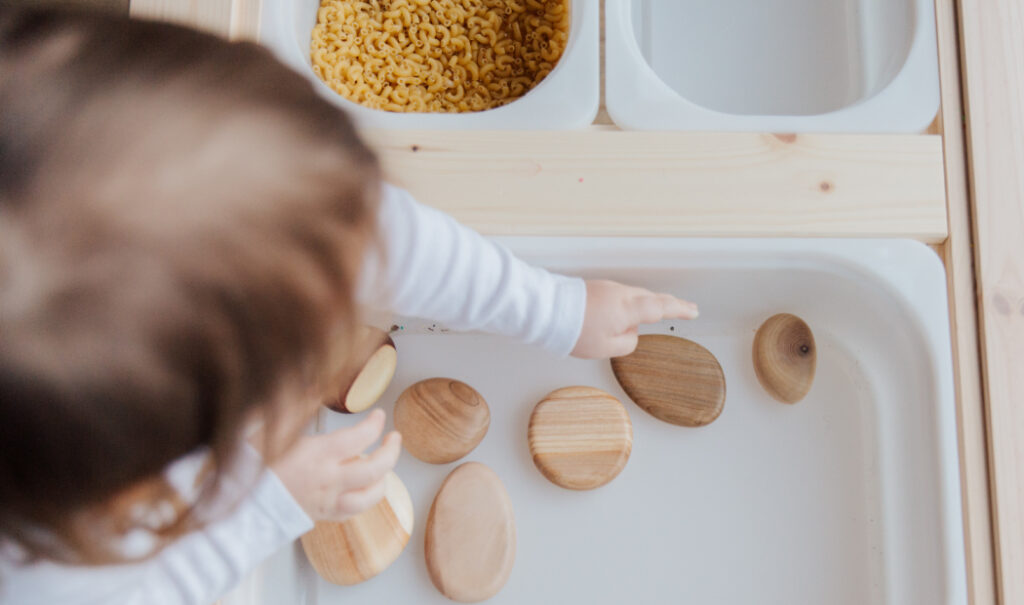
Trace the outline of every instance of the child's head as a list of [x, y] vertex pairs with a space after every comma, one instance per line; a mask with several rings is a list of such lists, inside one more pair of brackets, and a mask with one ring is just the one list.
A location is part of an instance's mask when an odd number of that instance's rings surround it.
[[[138, 487], [155, 484], [170, 461], [208, 446], [220, 471], [239, 445], [241, 424], [254, 412], [296, 402], [318, 377], [330, 334], [343, 341], [356, 320], [353, 293], [360, 254], [373, 237], [374, 206], [379, 185], [377, 163], [342, 114], [315, 94], [310, 84], [252, 44], [234, 44], [174, 26], [86, 15], [33, 12], [0, 15], [0, 542], [11, 539], [29, 554], [92, 562], [111, 554], [106, 539], [129, 528], [105, 512], [126, 493], [164, 493]], [[162, 528], [170, 535], [187, 527], [181, 521]]]

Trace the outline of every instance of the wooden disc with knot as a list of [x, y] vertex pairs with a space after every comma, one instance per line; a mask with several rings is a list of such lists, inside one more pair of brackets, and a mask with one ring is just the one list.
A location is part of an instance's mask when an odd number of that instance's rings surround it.
[[625, 407], [613, 396], [599, 389], [590, 387], [568, 387], [552, 392], [536, 405], [529, 422], [528, 433], [529, 447], [534, 463], [544, 476], [555, 484], [569, 489], [582, 490], [592, 489], [604, 485], [617, 476], [624, 467], [631, 453], [632, 439], [632, 425]]
[[458, 460], [474, 449], [484, 437], [489, 427], [490, 417], [489, 407], [481, 395], [470, 386], [457, 380], [446, 378], [433, 378], [418, 382], [407, 389], [399, 396], [394, 408], [393, 415], [395, 428], [402, 434], [404, 446], [415, 457], [425, 462], [437, 464], [445, 464]]
[[781, 313], [773, 316], [764, 322], [757, 332], [753, 344], [753, 363], [758, 380], [766, 391], [778, 401], [791, 404], [799, 401], [807, 395], [813, 382], [816, 369], [816, 344], [810, 328], [803, 320], [793, 314]]
[[701, 345], [684, 338], [666, 335], [640, 335], [637, 349], [630, 355], [611, 359], [611, 365], [617, 380], [629, 397], [643, 409], [658, 419], [680, 426], [696, 427], [706, 425], [717, 419], [725, 406], [726, 384], [723, 370], [714, 355]]

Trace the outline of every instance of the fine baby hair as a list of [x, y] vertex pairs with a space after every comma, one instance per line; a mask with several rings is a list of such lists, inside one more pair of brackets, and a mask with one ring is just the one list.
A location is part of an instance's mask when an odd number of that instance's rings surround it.
[[[95, 564], [124, 559], [123, 538], [140, 529], [160, 538], [154, 548], [204, 523], [201, 503], [213, 498], [243, 439], [240, 427], [257, 415], [272, 421], [286, 405], [299, 406], [305, 392], [312, 411], [328, 343], [345, 343], [358, 322], [353, 293], [362, 251], [376, 240], [374, 216], [379, 189], [378, 164], [344, 115], [314, 93], [310, 84], [251, 43], [232, 44], [180, 27], [72, 13], [7, 10], [0, 14], [0, 489], [0, 542], [14, 543], [22, 557]], [[210, 453], [196, 502], [184, 502], [162, 477], [169, 464], [195, 451]], [[267, 431], [269, 455], [282, 450], [297, 433], [296, 428]]]

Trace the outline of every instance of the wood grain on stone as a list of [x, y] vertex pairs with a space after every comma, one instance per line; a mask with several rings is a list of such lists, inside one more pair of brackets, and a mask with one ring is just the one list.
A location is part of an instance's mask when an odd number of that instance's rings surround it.
[[436, 588], [446, 597], [459, 602], [478, 602], [493, 597], [502, 589], [511, 574], [516, 554], [516, 529], [511, 501], [500, 478], [488, 467], [478, 462], [469, 462], [458, 467], [445, 479], [432, 504], [425, 528], [425, 556], [429, 574]]
[[599, 389], [590, 387], [569, 387], [554, 391], [537, 404], [530, 418], [528, 429], [528, 443], [534, 463], [544, 476], [557, 485], [570, 489], [585, 490], [602, 486], [614, 479], [626, 465], [632, 449], [632, 425], [625, 407], [613, 396]]
[[445, 378], [431, 378], [412, 385], [399, 396], [393, 412], [395, 428], [403, 435], [403, 442], [407, 451], [424, 462], [442, 464], [453, 462], [465, 456], [477, 446], [488, 430], [490, 419], [489, 407], [481, 395], [469, 385], [457, 380]]
[[342, 522], [317, 522], [313, 530], [302, 536], [301, 543], [308, 559], [319, 575], [329, 582], [340, 585], [354, 585], [367, 580], [379, 574], [396, 560], [407, 544], [413, 529], [413, 506], [409, 493], [397, 475], [390, 473], [386, 476], [385, 497], [375, 507]]
[[325, 405], [335, 411], [346, 413], [359, 413], [373, 406], [385, 392], [394, 376], [397, 366], [397, 350], [394, 342], [386, 332], [377, 328], [364, 326], [358, 329], [351, 345], [340, 347], [344, 354], [329, 353], [329, 365], [334, 368], [333, 374], [327, 379]]
[[611, 359], [611, 364], [616, 378], [629, 397], [648, 413], [664, 421], [681, 426], [696, 427], [709, 424], [719, 416], [725, 406], [726, 382], [721, 366], [713, 354], [701, 345], [681, 337], [657, 334], [640, 335], [637, 349], [630, 355]]

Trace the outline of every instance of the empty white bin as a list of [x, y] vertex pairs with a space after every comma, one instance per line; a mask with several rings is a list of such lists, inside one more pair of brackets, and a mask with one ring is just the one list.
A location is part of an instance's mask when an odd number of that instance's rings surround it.
[[600, 25], [599, 0], [571, 0], [571, 22], [568, 45], [554, 70], [534, 88], [521, 98], [505, 106], [480, 112], [452, 114], [430, 113], [395, 113], [367, 108], [343, 98], [317, 77], [311, 70], [310, 49], [311, 33], [316, 21], [319, 0], [264, 0], [260, 36], [261, 42], [270, 47], [280, 59], [308, 77], [321, 94], [350, 113], [361, 126], [375, 128], [406, 129], [567, 129], [583, 127], [592, 123], [599, 106], [600, 67], [599, 50]]
[[936, 116], [939, 100], [933, 0], [610, 0], [606, 0], [606, 105], [614, 121], [625, 129], [648, 129], [792, 132], [921, 132]]

